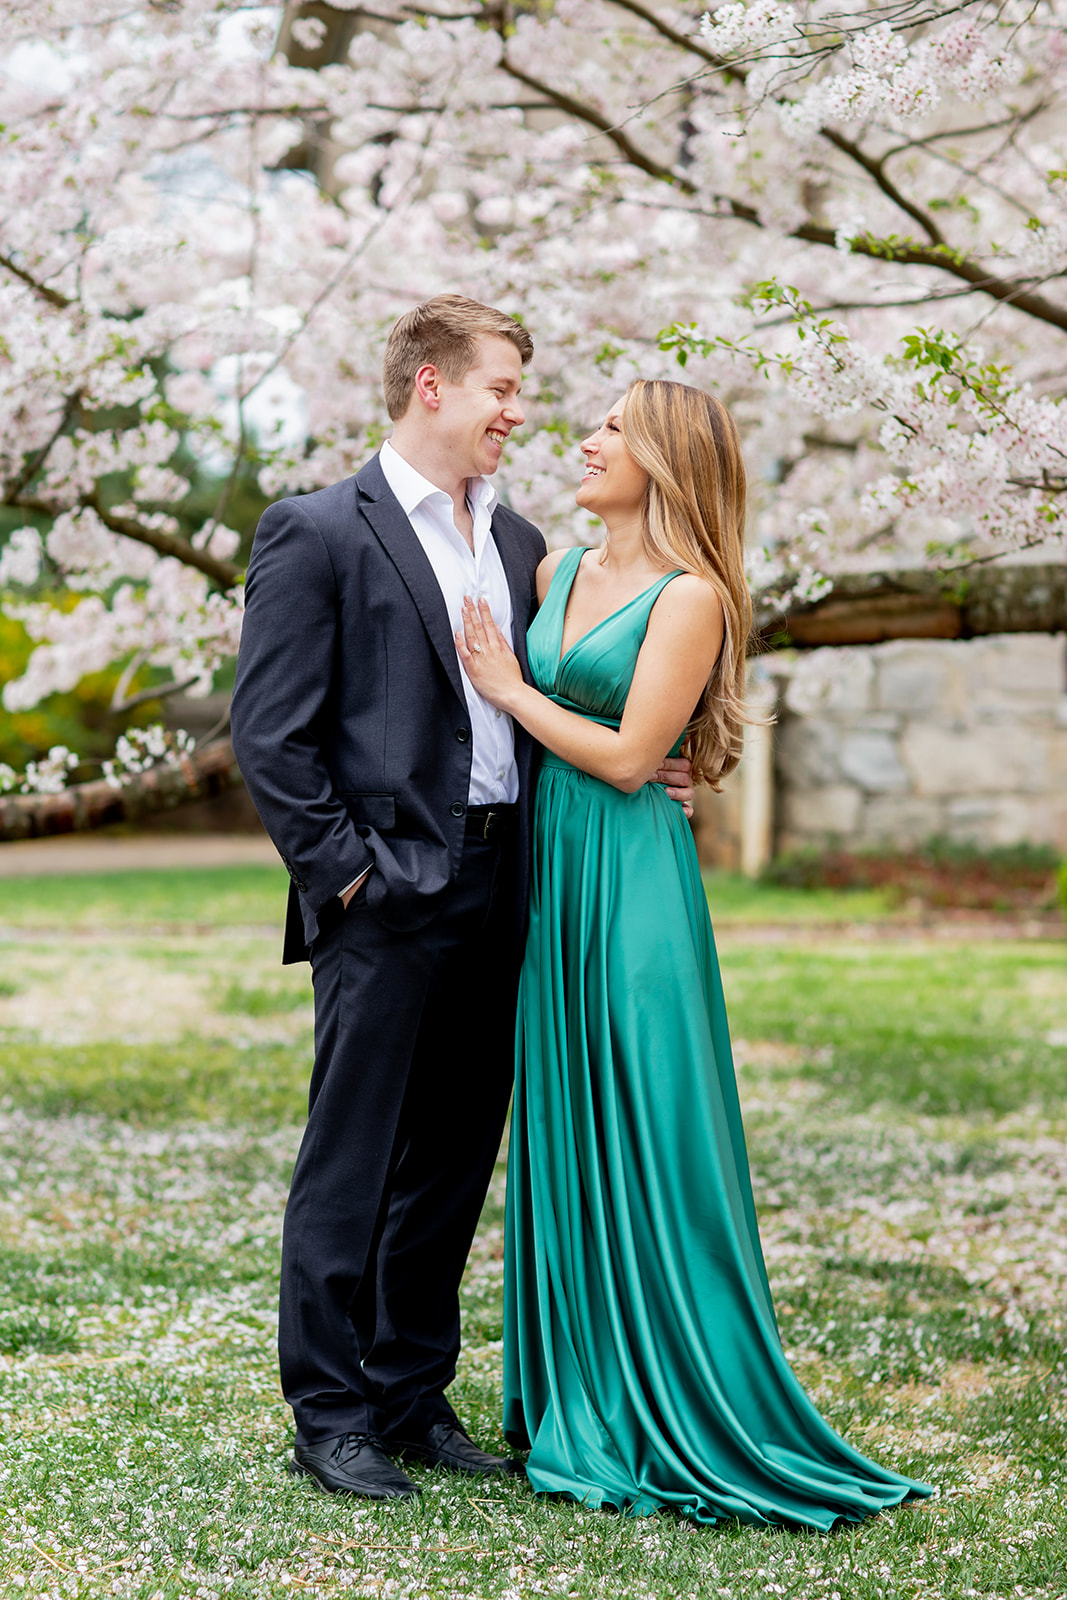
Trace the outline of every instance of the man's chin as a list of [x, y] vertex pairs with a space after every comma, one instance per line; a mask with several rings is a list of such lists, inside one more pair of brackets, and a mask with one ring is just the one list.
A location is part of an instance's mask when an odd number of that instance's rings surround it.
[[479, 453], [486, 464], [480, 469], [483, 475], [490, 475], [495, 472], [503, 457], [504, 444], [496, 442], [486, 435]]
[[461, 467], [456, 466], [462, 477], [469, 480], [478, 478], [491, 476], [496, 470], [498, 462], [489, 460], [487, 456], [474, 455]]

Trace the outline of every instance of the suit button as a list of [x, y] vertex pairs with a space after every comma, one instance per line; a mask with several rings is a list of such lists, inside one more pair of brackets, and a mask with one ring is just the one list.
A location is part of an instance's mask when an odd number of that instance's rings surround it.
[[466, 811], [466, 807], [463, 803], [456, 801], [451, 804], [450, 809], [451, 814], [455, 817], [462, 817]]
[[458, 742], [464, 743], [468, 742], [470, 735], [470, 730], [465, 727], [461, 727], [456, 730], [455, 736]]

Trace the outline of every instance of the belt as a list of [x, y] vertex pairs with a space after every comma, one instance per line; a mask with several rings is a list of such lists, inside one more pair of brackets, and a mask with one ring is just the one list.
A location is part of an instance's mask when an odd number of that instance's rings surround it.
[[494, 805], [468, 805], [465, 815], [465, 833], [467, 837], [475, 837], [483, 840], [500, 839], [511, 836], [517, 831], [519, 806], [513, 803]]

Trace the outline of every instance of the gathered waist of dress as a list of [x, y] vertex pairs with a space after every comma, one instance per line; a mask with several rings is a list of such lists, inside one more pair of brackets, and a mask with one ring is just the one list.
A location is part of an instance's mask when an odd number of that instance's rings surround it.
[[[572, 773], [578, 773], [584, 776], [591, 776], [584, 773], [582, 769], [561, 757], [544, 749], [540, 763], [540, 770], [548, 769]], [[674, 750], [672, 754], [676, 755], [681, 752]], [[594, 780], [598, 783], [606, 780]]]
[[[580, 772], [584, 770], [544, 747], [540, 763], [542, 769], [547, 768], [567, 772]], [[617, 731], [619, 727], [619, 720], [599, 717], [589, 717], [589, 720], [596, 722], [601, 725], [611, 727]], [[681, 755], [684, 745], [684, 737], [677, 742], [669, 753], [670, 757]]]
[[[620, 726], [620, 718], [596, 715], [556, 695], [551, 695], [550, 698], [565, 709], [582, 716], [590, 721], [617, 731]], [[546, 749], [543, 752], [541, 766], [563, 771], [582, 771], [570, 762]]]
[[546, 749], [543, 752], [540, 764], [542, 770], [549, 769], [571, 772], [581, 771], [570, 762]]

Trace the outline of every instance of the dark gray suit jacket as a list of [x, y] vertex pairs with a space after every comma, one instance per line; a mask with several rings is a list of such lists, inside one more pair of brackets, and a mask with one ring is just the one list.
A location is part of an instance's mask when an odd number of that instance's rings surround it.
[[[246, 582], [246, 608], [232, 709], [233, 744], [254, 803], [291, 876], [284, 960], [304, 960], [312, 940], [338, 911], [337, 893], [369, 867], [367, 906], [384, 925], [398, 931], [415, 930], [432, 917], [460, 865], [471, 760], [471, 732], [459, 666], [443, 597], [426, 554], [374, 457], [355, 477], [309, 495], [280, 500], [265, 511], [258, 525]], [[527, 676], [525, 632], [536, 603], [534, 575], [546, 545], [535, 526], [500, 505], [491, 522], [512, 595], [516, 652]], [[516, 724], [522, 826], [517, 920], [521, 925], [528, 886], [530, 781], [535, 747]]]

